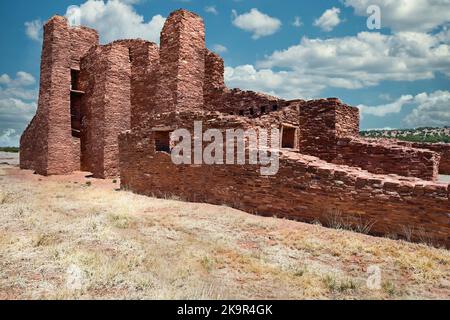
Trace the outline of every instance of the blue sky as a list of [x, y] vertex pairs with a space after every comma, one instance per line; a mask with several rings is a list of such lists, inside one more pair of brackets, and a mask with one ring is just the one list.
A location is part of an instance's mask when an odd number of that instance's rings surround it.
[[[287, 98], [339, 97], [346, 103], [360, 107], [362, 114], [361, 129], [450, 125], [450, 95], [449, 91], [450, 63], [450, 0], [410, 0], [406, 1], [372, 0], [326, 0], [322, 1], [272, 0], [91, 0], [87, 1], [63, 0], [56, 1], [2, 0], [0, 4], [2, 46], [0, 64], [0, 146], [17, 144], [21, 133], [34, 114], [36, 106], [39, 81], [39, 66], [43, 23], [55, 14], [66, 15], [73, 24], [81, 23], [96, 28], [100, 33], [103, 43], [120, 38], [139, 37], [157, 41], [160, 29], [169, 13], [177, 8], [186, 8], [199, 14], [205, 19], [207, 46], [224, 56], [226, 68], [226, 81], [229, 86], [261, 91]], [[372, 4], [378, 5], [381, 15], [381, 29], [369, 30], [367, 8]]]

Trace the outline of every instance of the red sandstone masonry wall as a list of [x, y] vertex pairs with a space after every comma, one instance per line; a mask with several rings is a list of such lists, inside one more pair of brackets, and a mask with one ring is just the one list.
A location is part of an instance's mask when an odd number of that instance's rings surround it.
[[336, 108], [343, 106], [340, 102], [334, 99], [324, 100], [318, 100], [308, 101], [300, 104], [299, 116], [300, 136], [300, 152], [306, 154], [318, 157], [329, 162], [336, 158], [336, 146], [338, 135], [337, 137], [336, 124]]
[[21, 137], [21, 168], [34, 170], [40, 174], [47, 175], [68, 173], [80, 169], [80, 143], [78, 138], [72, 137], [70, 106], [71, 68], [78, 69], [77, 60], [93, 45], [98, 44], [98, 34], [93, 30], [86, 28], [69, 28], [66, 18], [55, 16], [47, 22], [44, 28], [44, 35], [41, 64], [40, 89], [38, 107], [36, 115]]
[[110, 48], [108, 73], [106, 81], [106, 90], [107, 94], [105, 98], [105, 119], [104, 170], [103, 177], [118, 177], [120, 172], [119, 163], [119, 156], [118, 135], [122, 132], [130, 129], [131, 115], [131, 70], [130, 57], [128, 48], [119, 44], [112, 44]]
[[245, 91], [238, 89], [228, 89], [224, 82], [224, 63], [222, 58], [218, 55], [206, 49], [205, 60], [205, 66], [204, 85], [203, 89], [204, 95], [204, 110], [211, 111], [219, 111], [225, 113], [252, 117], [256, 117], [281, 109], [287, 103], [282, 99], [265, 94], [251, 91]]
[[428, 180], [436, 180], [438, 172], [439, 155], [429, 151], [407, 147], [401, 147], [392, 143], [379, 143], [359, 138], [359, 109], [342, 104], [337, 98], [325, 99], [300, 103], [300, 153], [316, 156], [329, 162], [359, 167], [373, 173], [384, 174], [397, 174], [409, 177], [416, 177]]
[[244, 115], [253, 117], [265, 113], [278, 110], [285, 105], [285, 101], [281, 99], [265, 94], [251, 91], [243, 91], [239, 89], [232, 89], [226, 91], [223, 98], [223, 107], [219, 111], [231, 113], [238, 115]]
[[88, 52], [93, 45], [97, 45], [99, 41], [99, 37], [98, 32], [94, 30], [83, 26], [73, 27], [69, 29], [71, 38], [70, 54], [71, 58], [71, 68], [78, 70], [80, 69], [80, 61], [83, 56]]
[[[334, 102], [340, 105], [335, 109], [336, 115], [336, 137], [359, 137], [360, 117], [359, 109], [340, 103], [339, 99], [335, 98]], [[327, 100], [329, 101], [333, 101], [333, 97]]]
[[223, 101], [224, 95], [226, 88], [224, 81], [224, 62], [222, 58], [218, 55], [206, 49], [205, 52], [205, 68], [203, 93], [204, 95], [204, 109], [212, 111], [217, 110], [221, 110], [223, 107]]
[[[443, 174], [450, 175], [450, 144], [444, 143], [417, 143], [407, 142], [396, 140], [395, 143], [405, 146], [415, 148], [431, 150], [440, 154], [439, 173]], [[392, 140], [389, 141], [392, 143]]]
[[143, 124], [150, 116], [153, 111], [155, 95], [157, 83], [157, 76], [159, 65], [159, 49], [157, 45], [151, 42], [145, 41], [134, 43], [130, 48], [131, 72], [131, 128], [135, 128]]
[[177, 10], [168, 17], [161, 33], [160, 44], [160, 63], [158, 75], [158, 82], [155, 101], [155, 112], [164, 112], [178, 110], [201, 110], [203, 107], [203, 86], [205, 66], [205, 34], [203, 20], [198, 16], [185, 10]]
[[[448, 223], [449, 201], [449, 186], [425, 181], [420, 179], [378, 175], [359, 169], [327, 163], [316, 158], [291, 152], [284, 152], [280, 160], [280, 170], [277, 175], [266, 177], [260, 175], [259, 166], [245, 165], [227, 165], [205, 166], [174, 165], [167, 153], [155, 152], [152, 135], [149, 131], [142, 130], [124, 134], [120, 136], [121, 179], [122, 187], [141, 194], [161, 196], [176, 195], [190, 201], [218, 204], [227, 204], [235, 208], [262, 215], [284, 217], [308, 222], [319, 221], [326, 224], [333, 212], [340, 212], [344, 218], [357, 224], [366, 223], [373, 223], [371, 233], [378, 235], [385, 234], [403, 236], [412, 232], [412, 240], [422, 240], [427, 237], [438, 243], [450, 246], [450, 227]], [[227, 126], [227, 120], [238, 121], [234, 116], [216, 119], [212, 127]], [[242, 127], [243, 123], [234, 123], [238, 127]]]
[[337, 156], [332, 162], [338, 164], [344, 164], [359, 167], [374, 173], [385, 174], [395, 173], [407, 177], [416, 177], [428, 180], [437, 180], [439, 161], [440, 157], [438, 153], [427, 150], [396, 145], [377, 141], [354, 138], [340, 138], [337, 143]]
[[93, 173], [94, 177], [102, 178], [119, 176], [119, 163], [118, 136], [120, 132], [130, 129], [130, 120], [131, 108], [130, 103], [131, 87], [130, 83], [131, 69], [128, 42], [123, 45], [120, 40], [109, 45], [95, 47], [83, 58], [81, 63], [80, 88], [85, 92], [82, 98], [82, 112], [83, 116], [81, 140], [82, 146], [82, 169]]
[[80, 90], [84, 92], [81, 102], [82, 123], [81, 130], [81, 169], [92, 173], [96, 172], [99, 176], [104, 170], [104, 138], [104, 131], [106, 84], [106, 76], [108, 69], [107, 55], [103, 46], [96, 46], [91, 49], [85, 57], [81, 61], [81, 68], [79, 85]]

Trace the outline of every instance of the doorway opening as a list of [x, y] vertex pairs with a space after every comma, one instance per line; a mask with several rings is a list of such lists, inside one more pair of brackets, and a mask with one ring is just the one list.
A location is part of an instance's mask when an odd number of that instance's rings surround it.
[[287, 126], [283, 126], [282, 131], [282, 138], [281, 147], [283, 148], [287, 148], [294, 149], [296, 146], [295, 142], [296, 138], [296, 128], [294, 127]]

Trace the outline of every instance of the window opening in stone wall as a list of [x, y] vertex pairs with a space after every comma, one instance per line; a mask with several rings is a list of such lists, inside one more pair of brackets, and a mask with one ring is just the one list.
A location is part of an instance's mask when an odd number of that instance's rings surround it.
[[81, 132], [81, 117], [82, 119], [81, 110], [81, 101], [83, 92], [79, 90], [80, 88], [79, 83], [79, 79], [80, 71], [75, 69], [70, 69], [71, 75], [70, 107], [71, 125], [71, 133], [73, 137], [80, 138]]
[[296, 128], [292, 127], [283, 126], [282, 133], [282, 148], [289, 148], [294, 149], [295, 147]]
[[170, 153], [171, 151], [170, 140], [170, 136], [171, 132], [169, 131], [156, 131], [155, 133], [154, 131], [155, 141], [155, 150], [158, 152], [163, 152]]
[[81, 96], [80, 94], [76, 94], [72, 92], [70, 96], [70, 104], [71, 124], [71, 128], [72, 136], [78, 138], [80, 138], [81, 126]]
[[79, 75], [80, 71], [79, 70], [71, 69], [71, 90], [78, 90], [79, 88]]

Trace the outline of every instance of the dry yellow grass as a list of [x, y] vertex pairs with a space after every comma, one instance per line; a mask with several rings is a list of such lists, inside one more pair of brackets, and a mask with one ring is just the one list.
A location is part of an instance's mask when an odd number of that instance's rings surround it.
[[[336, 230], [280, 219], [258, 217], [225, 207], [150, 198], [116, 190], [112, 181], [87, 180], [82, 174], [65, 177], [44, 178], [3, 165], [0, 169], [0, 299], [58, 299], [81, 298], [110, 299], [114, 298], [137, 299], [317, 299], [387, 299], [446, 298], [450, 297], [450, 251], [415, 244], [372, 237], [341, 230]], [[381, 267], [381, 288], [374, 290], [367, 287], [367, 269], [374, 265]]]

